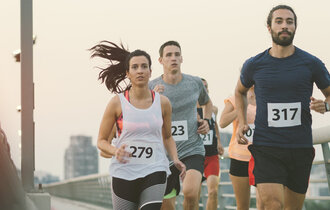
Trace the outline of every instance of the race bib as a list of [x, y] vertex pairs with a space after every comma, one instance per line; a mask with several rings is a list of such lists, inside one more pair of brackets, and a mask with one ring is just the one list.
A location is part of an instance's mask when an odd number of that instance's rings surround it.
[[156, 145], [153, 143], [145, 143], [135, 141], [129, 142], [127, 147], [125, 149], [133, 155], [129, 158], [129, 163], [136, 164], [149, 164], [155, 162], [155, 156], [154, 152], [156, 148]]
[[255, 127], [255, 125], [253, 124], [249, 124], [249, 130], [244, 134], [244, 138], [245, 136], [247, 140], [252, 143], [253, 142], [253, 138]]
[[213, 130], [208, 130], [210, 131], [206, 134], [200, 134], [200, 136], [203, 141], [204, 145], [212, 145], [213, 141]]
[[173, 138], [176, 141], [184, 141], [188, 140], [188, 130], [187, 121], [185, 120], [183, 121], [172, 121], [172, 125], [171, 130]]
[[301, 125], [301, 102], [297, 102], [293, 103], [267, 103], [268, 115], [268, 126], [271, 127], [289, 127]]

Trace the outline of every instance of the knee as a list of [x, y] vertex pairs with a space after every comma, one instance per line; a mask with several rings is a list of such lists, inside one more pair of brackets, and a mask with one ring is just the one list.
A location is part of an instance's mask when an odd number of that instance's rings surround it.
[[194, 201], [198, 200], [198, 191], [192, 190], [186, 190], [188, 191], [183, 191], [184, 197], [185, 200], [193, 202]]
[[260, 208], [271, 209], [284, 209], [284, 203], [278, 199], [266, 199], [268, 200], [262, 200], [262, 201], [260, 204], [259, 202]]
[[217, 199], [218, 193], [218, 192], [217, 188], [210, 188], [208, 191], [208, 197], [211, 199]]

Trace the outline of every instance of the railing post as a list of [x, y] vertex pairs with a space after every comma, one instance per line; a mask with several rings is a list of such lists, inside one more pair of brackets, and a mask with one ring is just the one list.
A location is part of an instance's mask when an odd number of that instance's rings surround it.
[[323, 152], [324, 161], [326, 172], [328, 183], [328, 190], [330, 193], [330, 161], [329, 163], [330, 157], [330, 153], [329, 146], [328, 142], [326, 142], [321, 144]]

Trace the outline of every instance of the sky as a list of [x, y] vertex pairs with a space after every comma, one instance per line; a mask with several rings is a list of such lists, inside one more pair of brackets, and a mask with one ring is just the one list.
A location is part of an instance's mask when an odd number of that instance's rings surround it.
[[[91, 58], [88, 49], [102, 40], [108, 40], [117, 43], [121, 42], [131, 50], [140, 49], [147, 51], [152, 56], [152, 78], [160, 76], [163, 70], [157, 59], [159, 46], [169, 40], [176, 40], [181, 44], [183, 57], [182, 72], [205, 78], [208, 82], [212, 101], [219, 109], [219, 113], [224, 107], [224, 99], [233, 94], [240, 68], [245, 60], [263, 51], [271, 46], [271, 38], [266, 27], [266, 18], [271, 8], [279, 4], [286, 4], [293, 7], [298, 17], [298, 24], [294, 44], [319, 58], [329, 67], [330, 63], [329, 51], [330, 47], [330, 12], [330, 1], [322, 0], [309, 1], [305, 0], [280, 1], [274, 0], [233, 0], [229, 1], [219, 0], [198, 1], [192, 0], [169, 0], [165, 1], [149, 0], [130, 1], [126, 0], [59, 0], [55, 1], [45, 0], [33, 0], [33, 31], [37, 38], [34, 48], [34, 62], [35, 104], [34, 116], [35, 126], [35, 170], [46, 171], [63, 179], [64, 171], [64, 153], [69, 144], [71, 134], [92, 136], [94, 146], [96, 143], [99, 125], [106, 105], [113, 95], [97, 80], [98, 72], [94, 67], [102, 64]], [[1, 1], [0, 23], [1, 27], [0, 52], [0, 117], [1, 125], [6, 132], [11, 147], [12, 157], [20, 169], [20, 152], [19, 146], [20, 114], [15, 110], [20, 103], [20, 64], [15, 62], [12, 52], [20, 48], [20, 1]], [[313, 114], [313, 129], [330, 125], [330, 115]], [[110, 161], [100, 158], [100, 173], [107, 173]], [[323, 94], [315, 87], [313, 97], [324, 99]], [[232, 126], [227, 126], [222, 132], [231, 132]]]

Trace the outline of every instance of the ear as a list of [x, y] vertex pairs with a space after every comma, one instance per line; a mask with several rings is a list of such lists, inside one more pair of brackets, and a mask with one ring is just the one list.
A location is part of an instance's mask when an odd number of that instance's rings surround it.
[[271, 34], [271, 26], [267, 25], [268, 32]]
[[150, 74], [149, 78], [151, 78], [152, 73], [152, 69], [150, 69]]
[[130, 76], [129, 71], [126, 71], [126, 76], [130, 81]]
[[162, 57], [159, 57], [158, 60], [161, 65], [162, 63]]

